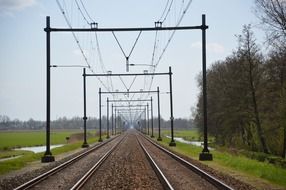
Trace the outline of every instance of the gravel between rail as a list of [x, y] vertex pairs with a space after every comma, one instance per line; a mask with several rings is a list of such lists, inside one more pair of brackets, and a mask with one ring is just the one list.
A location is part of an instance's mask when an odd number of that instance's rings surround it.
[[154, 189], [159, 190], [163, 188], [160, 182], [150, 164], [147, 159], [136, 138], [135, 132], [128, 132], [127, 137], [123, 141], [107, 159], [88, 181], [82, 189]]

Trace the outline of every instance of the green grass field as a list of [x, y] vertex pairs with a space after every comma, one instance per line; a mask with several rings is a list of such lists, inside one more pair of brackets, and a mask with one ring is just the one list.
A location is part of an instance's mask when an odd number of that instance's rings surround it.
[[[181, 137], [185, 139], [186, 140], [199, 140], [201, 138], [198, 132], [198, 130], [194, 129], [192, 130], [182, 130], [174, 131], [174, 136], [177, 137]], [[163, 130], [162, 133], [164, 135], [169, 135], [170, 137], [170, 131], [168, 130]]]
[[[192, 129], [190, 130], [180, 130], [174, 131], [174, 136], [176, 137], [180, 137], [186, 140], [191, 141], [203, 141], [203, 136], [200, 134], [199, 133], [198, 129]], [[163, 130], [162, 133], [163, 136], [167, 136], [165, 135], [171, 136], [171, 134], [170, 130]], [[214, 140], [214, 138], [212, 137], [210, 137], [208, 138], [209, 142], [213, 142]]]
[[[258, 178], [265, 180], [273, 184], [277, 185], [282, 186], [286, 189], [286, 169], [281, 168], [265, 162], [258, 162], [260, 161], [250, 159], [242, 155], [235, 155], [222, 151], [214, 150], [210, 152], [213, 154], [213, 161], [204, 161], [203, 163], [218, 170], [234, 173], [238, 173], [247, 176], [253, 177], [253, 179]], [[162, 131], [162, 137], [163, 141], [159, 143], [174, 151], [185, 155], [197, 160], [203, 148], [197, 146], [176, 142], [177, 147], [169, 147], [170, 139], [165, 137], [165, 135], [169, 135], [170, 131]], [[198, 137], [197, 131], [190, 130], [188, 131], [176, 131], [174, 134], [175, 137], [182, 137], [187, 140], [192, 139], [197, 140], [196, 137]], [[157, 133], [155, 136], [157, 137]]]
[[[1, 130], [0, 135], [0, 150], [5, 150], [17, 147], [37, 146], [44, 145], [45, 145], [46, 132], [44, 131], [6, 131], [2, 132]], [[51, 131], [51, 144], [65, 144], [66, 142], [66, 137], [70, 136], [72, 134], [79, 133], [82, 131], [78, 130], [74, 130], [64, 131], [60, 130], [58, 131]]]
[[[0, 132], [0, 159], [5, 158], [18, 156], [20, 155], [21, 157], [10, 160], [4, 161], [0, 161], [0, 175], [4, 174], [13, 170], [19, 169], [25, 166], [30, 162], [40, 160], [44, 153], [43, 152], [39, 153], [34, 153], [30, 151], [14, 150], [12, 148], [18, 147], [37, 146], [41, 145], [45, 145], [45, 131], [6, 131], [4, 132]], [[81, 132], [80, 130], [59, 130], [51, 132], [51, 144], [65, 144], [64, 146], [56, 148], [51, 150], [54, 156], [59, 154], [77, 149], [81, 147], [82, 141], [80, 140], [74, 143], [66, 144], [66, 138], [73, 134], [77, 134]], [[88, 143], [90, 144], [95, 142], [99, 139], [93, 135], [91, 138], [88, 138]], [[90, 131], [90, 133], [95, 134], [95, 131]]]

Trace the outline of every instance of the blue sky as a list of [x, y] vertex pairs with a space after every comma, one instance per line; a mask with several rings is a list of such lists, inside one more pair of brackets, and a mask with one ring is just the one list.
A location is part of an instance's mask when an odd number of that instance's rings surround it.
[[[45, 33], [43, 29], [45, 25], [45, 16], [51, 16], [51, 27], [68, 27], [55, 1], [39, 0], [0, 0], [0, 90], [0, 115], [7, 115], [12, 119], [17, 118], [25, 120], [31, 118], [45, 120], [45, 114]], [[215, 61], [223, 59], [230, 54], [237, 46], [236, 34], [241, 34], [243, 24], [250, 24], [257, 25], [258, 21], [253, 12], [254, 5], [253, 1], [229, 0], [194, 0], [180, 25], [201, 25], [201, 14], [206, 14], [209, 27], [207, 34], [207, 63], [209, 67]], [[188, 118], [191, 114], [191, 108], [195, 106], [199, 92], [196, 79], [201, 70], [201, 31], [177, 31], [155, 72], [168, 72], [168, 66], [172, 66], [173, 73], [174, 103], [174, 116]], [[142, 1], [126, 0], [118, 1], [114, 0], [100, 1], [96, 0], [92, 1], [82, 0], [91, 17], [102, 27], [133, 27], [154, 26], [154, 22], [160, 18], [167, 0], [160, 0], [154, 1], [150, 0]], [[64, 116], [70, 117], [82, 115], [83, 100], [82, 95], [82, 68], [52, 68], [52, 96], [51, 113], [52, 119]], [[71, 33], [52, 33], [51, 51], [51, 60], [53, 65], [86, 65]], [[110, 70], [114, 73], [125, 72], [125, 59], [111, 33], [98, 33], [98, 38], [103, 61], [106, 70]], [[154, 42], [155, 32], [143, 32], [130, 58], [130, 63], [139, 63], [150, 64]], [[77, 35], [85, 53], [97, 74], [102, 72], [96, 51], [96, 45], [93, 34], [82, 33]], [[104, 88], [96, 78], [88, 78], [87, 85], [87, 106], [88, 116], [98, 116], [98, 87]], [[69, 19], [74, 27], [86, 27], [86, 24], [82, 18], [73, 0], [58, 0], [64, 8]], [[187, 4], [188, 0], [174, 0], [170, 13], [163, 26], [173, 26], [179, 19], [181, 3]], [[116, 34], [125, 52], [129, 52], [138, 34], [134, 32]], [[163, 93], [161, 97], [161, 110], [163, 118], [169, 118], [169, 94]], [[160, 86], [161, 92], [168, 92], [168, 77], [155, 77], [152, 89]], [[170, 32], [159, 32], [157, 57], [169, 38]], [[130, 90], [138, 90], [144, 88], [144, 78], [136, 79]], [[126, 90], [123, 84], [119, 78], [113, 78], [114, 89]], [[263, 32], [257, 28], [253, 28], [259, 43], [263, 42]], [[132, 67], [130, 72], [141, 72], [149, 67]], [[126, 86], [132, 85], [133, 77], [123, 79]], [[103, 82], [106, 83], [106, 79], [102, 78]]]

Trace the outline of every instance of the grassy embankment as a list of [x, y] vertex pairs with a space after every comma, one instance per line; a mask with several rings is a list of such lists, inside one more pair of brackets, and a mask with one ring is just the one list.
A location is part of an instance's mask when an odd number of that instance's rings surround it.
[[[19, 169], [25, 166], [30, 162], [40, 160], [44, 153], [43, 152], [39, 153], [34, 153], [30, 151], [16, 150], [12, 150], [14, 148], [45, 145], [45, 131], [10, 131], [6, 132], [0, 132], [0, 158], [6, 158], [10, 157], [21, 156], [21, 157], [10, 160], [4, 161], [0, 161], [0, 175], [4, 174], [13, 170]], [[65, 144], [64, 146], [52, 149], [52, 154], [55, 156], [62, 153], [74, 150], [80, 148], [82, 144], [82, 140], [76, 141], [72, 143], [67, 144], [66, 137], [70, 137], [73, 133], [74, 134], [82, 133], [78, 130], [71, 130], [65, 131], [61, 130], [59, 131], [55, 131], [51, 132], [51, 144]], [[97, 141], [97, 137], [91, 135], [91, 138], [88, 138], [88, 143], [93, 143]]]
[[[271, 184], [282, 186], [286, 189], [286, 169], [281, 168], [268, 163], [250, 159], [243, 155], [237, 154], [233, 154], [226, 151], [212, 150], [211, 152], [213, 155], [213, 161], [204, 161], [203, 163], [215, 169], [236, 175], [241, 175], [246, 176], [246, 181], [254, 181], [258, 178]], [[170, 147], [168, 146], [170, 139], [165, 136], [170, 135], [170, 131], [163, 131], [161, 137], [162, 135], [163, 140], [161, 143], [170, 149], [190, 157], [198, 161], [198, 157], [202, 150], [202, 148], [197, 146], [176, 142], [177, 147]], [[200, 136], [196, 130], [190, 130], [188, 131], [175, 131], [174, 136], [177, 137], [182, 137], [186, 140], [199, 140]]]

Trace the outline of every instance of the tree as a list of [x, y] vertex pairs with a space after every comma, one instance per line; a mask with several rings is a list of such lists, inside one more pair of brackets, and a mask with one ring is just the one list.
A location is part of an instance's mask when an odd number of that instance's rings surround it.
[[0, 115], [0, 123], [7, 123], [11, 120], [10, 119], [8, 116], [4, 115]]
[[246, 79], [248, 83], [253, 110], [254, 117], [254, 121], [256, 126], [258, 136], [264, 153], [269, 153], [262, 127], [258, 103], [258, 93], [259, 85], [262, 74], [262, 60], [261, 62], [262, 57], [259, 53], [259, 49], [257, 45], [256, 44], [253, 32], [251, 30], [251, 25], [245, 25], [243, 29], [242, 35], [238, 36], [239, 42], [238, 55], [241, 60], [241, 64], [244, 66], [246, 73]]
[[285, 158], [286, 154], [286, 98], [286, 52], [281, 49], [273, 49], [269, 56], [269, 60], [267, 61], [266, 68], [268, 74], [267, 77], [267, 86], [269, 90], [268, 95], [268, 99], [270, 99], [272, 107], [271, 112], [267, 113], [273, 118], [270, 122], [274, 123], [274, 120], [276, 125], [275, 128], [278, 132], [279, 130], [280, 135], [283, 134], [283, 142], [282, 157]]
[[[277, 125], [284, 130], [283, 133], [284, 135], [282, 157], [285, 158], [286, 156], [286, 117], [285, 119], [286, 111], [286, 97], [285, 93], [286, 89], [285, 84], [286, 76], [286, 42], [286, 0], [255, 0], [256, 6], [256, 14], [260, 20], [263, 27], [266, 33], [268, 42], [273, 48], [271, 53], [270, 51], [270, 58], [267, 65], [268, 73], [271, 73], [273, 75], [270, 75], [272, 80], [269, 81], [272, 87], [272, 93], [269, 94], [277, 93], [275, 97], [279, 99], [277, 106], [279, 111], [275, 111], [280, 117], [277, 119], [278, 123]], [[273, 90], [274, 87], [277, 90]]]
[[[270, 153], [269, 152], [262, 123], [260, 106], [263, 101], [263, 88], [261, 87], [261, 83], [263, 76], [263, 58], [257, 45], [256, 44], [254, 36], [251, 30], [251, 25], [246, 25], [243, 29], [242, 35], [238, 36], [239, 45], [237, 50], [230, 56], [226, 58], [226, 60], [214, 63], [207, 71], [208, 107], [208, 113], [209, 133], [215, 136], [218, 143], [223, 145], [227, 145], [241, 147], [245, 146], [253, 151], [261, 150], [266, 153]], [[197, 114], [195, 119], [199, 127], [202, 126], [202, 109], [201, 105], [202, 101], [201, 93], [199, 99], [197, 106]], [[199, 81], [200, 86], [201, 88], [201, 81]]]
[[261, 20], [261, 23], [267, 34], [267, 38], [269, 43], [272, 45], [276, 46], [277, 45], [281, 45], [285, 47], [286, 35], [286, 1], [284, 0], [255, 0], [256, 8], [256, 13], [257, 17]]

